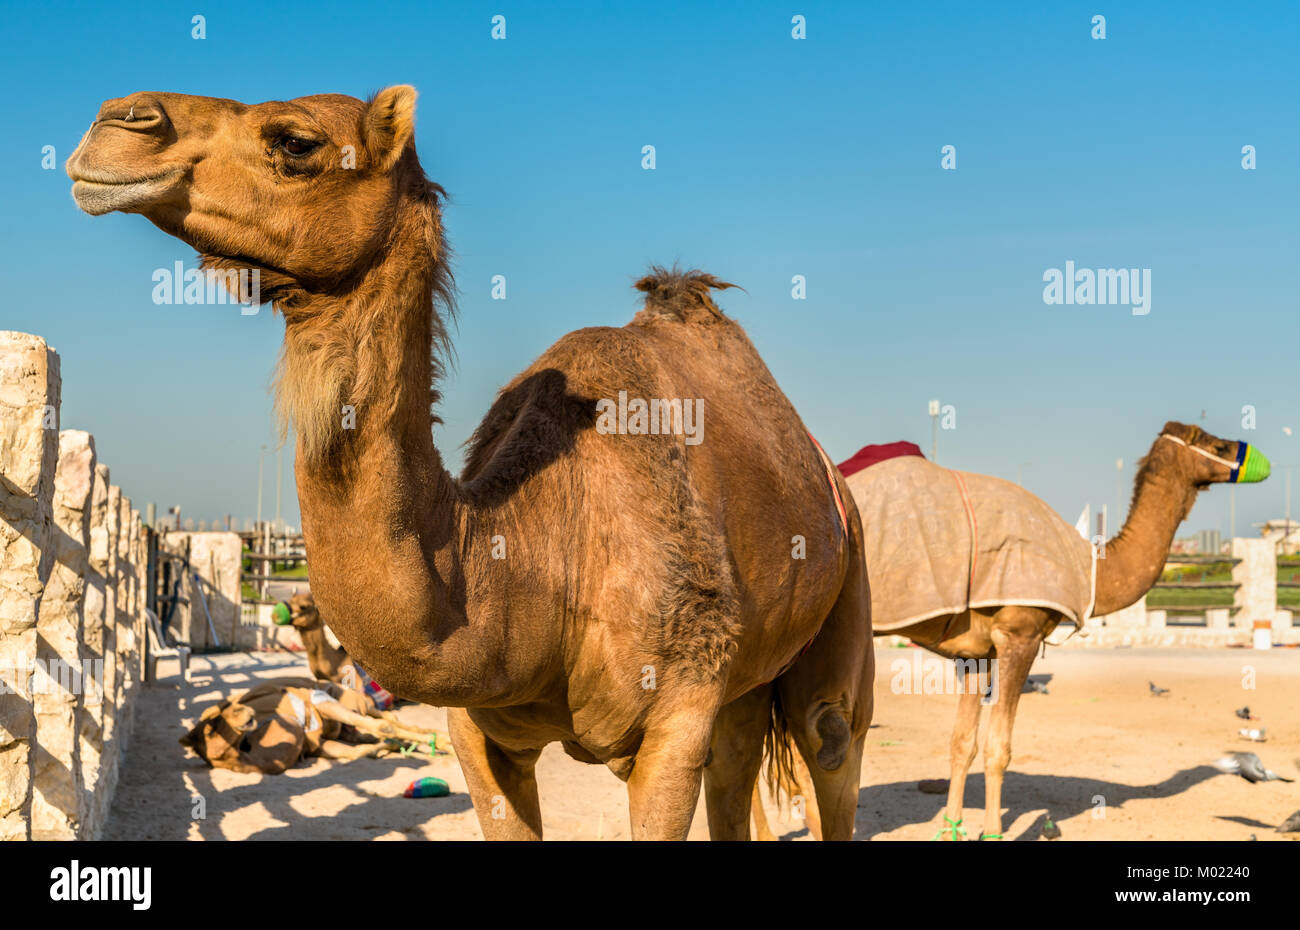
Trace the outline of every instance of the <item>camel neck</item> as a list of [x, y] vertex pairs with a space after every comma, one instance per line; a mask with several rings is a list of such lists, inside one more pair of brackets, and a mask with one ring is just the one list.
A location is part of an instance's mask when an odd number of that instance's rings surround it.
[[319, 626], [312, 629], [298, 630], [307, 657], [309, 667], [316, 678], [330, 680], [341, 666], [347, 654], [329, 645], [323, 626]]
[[1146, 594], [1159, 578], [1178, 527], [1190, 510], [1197, 492], [1173, 451], [1173, 444], [1157, 440], [1137, 476], [1133, 500], [1127, 520], [1118, 534], [1106, 543], [1103, 558], [1098, 559], [1095, 615], [1104, 615], [1130, 606]]
[[[297, 479], [315, 597], [347, 652], [389, 690], [404, 697], [451, 706], [469, 706], [502, 697], [490, 685], [504, 645], [500, 632], [470, 621], [464, 555], [476, 521], [452, 476], [446, 471], [433, 442], [434, 342], [442, 327], [432, 300], [437, 285], [436, 252], [426, 244], [437, 239], [426, 227], [399, 221], [386, 257], [351, 295], [315, 302], [287, 312], [283, 394], [294, 414], [298, 436]], [[313, 409], [319, 385], [300, 381], [313, 374], [325, 385], [328, 409]]]

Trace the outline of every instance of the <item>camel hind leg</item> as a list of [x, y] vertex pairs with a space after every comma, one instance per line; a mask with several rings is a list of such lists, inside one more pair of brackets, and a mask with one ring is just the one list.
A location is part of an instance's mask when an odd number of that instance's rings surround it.
[[[777, 785], [777, 795], [784, 795], [795, 811], [796, 817], [803, 820], [813, 839], [822, 840], [820, 815], [810, 773], [802, 754], [794, 751], [791, 756], [793, 763], [793, 783]], [[760, 784], [755, 782], [752, 799], [752, 816], [755, 827], [755, 837], [760, 841], [772, 841], [777, 840], [771, 829], [762, 802]]]
[[963, 680], [963, 689], [959, 698], [958, 712], [951, 739], [950, 760], [950, 778], [945, 814], [946, 822], [935, 838], [955, 840], [960, 838], [962, 829], [965, 785], [969, 769], [976, 755], [982, 692], [981, 677], [978, 673]]
[[873, 685], [875, 662], [870, 615], [870, 594], [862, 551], [861, 529], [856, 519], [850, 521], [851, 541], [848, 566], [839, 597], [807, 651], [776, 682], [777, 713], [784, 716], [795, 745], [806, 762], [816, 798], [824, 840], [851, 840], [855, 823], [864, 742], [873, 712]]
[[1002, 830], [1001, 794], [1004, 776], [1011, 758], [1011, 736], [1021, 692], [1042, 641], [1044, 611], [1034, 608], [1006, 607], [998, 612], [991, 635], [996, 648], [997, 699], [992, 708], [984, 750], [984, 771], [986, 794], [983, 836], [1001, 838]]

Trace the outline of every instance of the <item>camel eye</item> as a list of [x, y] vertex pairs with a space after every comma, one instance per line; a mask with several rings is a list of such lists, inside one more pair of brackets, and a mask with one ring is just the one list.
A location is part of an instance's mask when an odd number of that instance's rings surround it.
[[297, 157], [305, 156], [316, 149], [321, 143], [315, 141], [292, 136], [285, 136], [279, 142], [280, 149], [290, 156]]

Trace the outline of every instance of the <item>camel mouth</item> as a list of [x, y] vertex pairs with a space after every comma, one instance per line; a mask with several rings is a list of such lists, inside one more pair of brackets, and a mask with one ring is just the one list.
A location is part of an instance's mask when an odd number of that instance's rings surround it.
[[172, 188], [184, 173], [184, 169], [173, 169], [154, 176], [138, 179], [120, 179], [101, 176], [73, 175], [72, 195], [78, 207], [89, 215], [102, 215], [114, 211], [135, 212], [154, 203]]

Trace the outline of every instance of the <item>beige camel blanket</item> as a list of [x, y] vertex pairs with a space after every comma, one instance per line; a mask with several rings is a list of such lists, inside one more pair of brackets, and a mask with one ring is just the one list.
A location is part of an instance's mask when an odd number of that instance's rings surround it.
[[1092, 546], [1044, 502], [1015, 484], [993, 477], [945, 469], [915, 455], [881, 461], [846, 478], [859, 508], [864, 533], [875, 633], [891, 631], [932, 617], [961, 613], [966, 609], [1010, 605], [1038, 606], [1054, 609], [1080, 625], [1092, 614], [1095, 580]]

